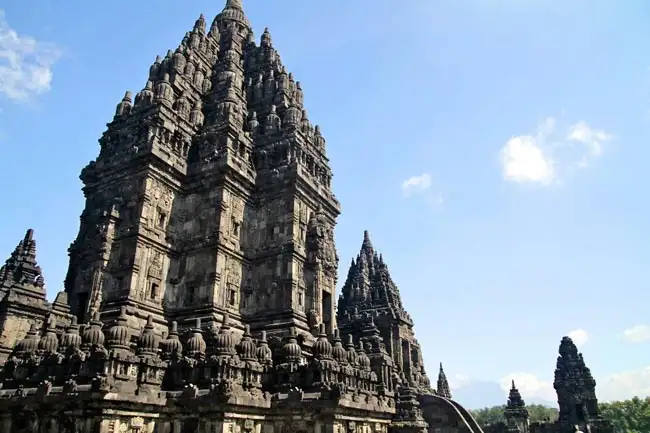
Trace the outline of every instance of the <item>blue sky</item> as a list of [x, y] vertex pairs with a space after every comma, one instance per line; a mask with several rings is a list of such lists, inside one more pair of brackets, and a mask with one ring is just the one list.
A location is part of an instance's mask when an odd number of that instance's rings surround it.
[[[442, 360], [455, 387], [469, 386], [472, 381], [508, 382], [514, 376], [526, 398], [553, 398], [550, 386], [560, 337], [574, 331], [605, 400], [650, 394], [649, 231], [650, 207], [642, 194], [649, 184], [650, 132], [650, 4], [644, 1], [575, 0], [563, 2], [504, 0], [413, 0], [402, 6], [387, 0], [243, 0], [258, 37], [267, 25], [285, 64], [302, 83], [310, 118], [323, 127], [335, 177], [332, 185], [344, 209], [336, 233], [344, 277], [350, 258], [358, 252], [364, 228], [370, 230], [374, 246], [382, 251], [415, 324], [431, 376]], [[176, 47], [201, 12], [211, 20], [222, 8], [221, 1], [195, 0], [188, 6], [169, 0], [95, 2], [26, 0], [5, 3], [0, 24], [0, 183], [3, 187], [3, 208], [0, 214], [0, 254], [8, 255], [28, 227], [34, 228], [50, 298], [61, 288], [67, 265], [66, 248], [75, 236], [83, 203], [78, 171], [99, 152], [97, 142], [125, 90], [140, 91], [154, 57]]]

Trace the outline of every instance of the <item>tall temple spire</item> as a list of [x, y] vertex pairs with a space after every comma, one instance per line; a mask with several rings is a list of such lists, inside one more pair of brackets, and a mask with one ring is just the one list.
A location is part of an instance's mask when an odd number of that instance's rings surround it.
[[24, 237], [18, 244], [11, 255], [0, 269], [0, 288], [5, 292], [10, 289], [15, 289], [27, 292], [39, 298], [45, 298], [44, 280], [41, 271], [36, 260], [36, 243], [34, 239], [34, 234], [32, 229], [28, 229]]
[[[267, 329], [270, 337], [294, 326], [308, 332], [310, 320], [334, 324], [337, 263], [333, 232], [341, 208], [331, 189], [332, 172], [325, 151], [325, 138], [306, 116], [303, 88], [285, 68], [267, 30], [257, 45], [241, 0], [221, 0], [223, 8], [209, 24], [201, 14], [177, 46], [152, 63], [143, 90], [120, 99], [113, 119], [100, 142], [99, 156], [84, 169], [80, 178], [89, 192], [78, 237], [70, 248], [70, 265], [65, 285], [74, 315], [87, 310], [88, 303], [100, 298], [102, 314], [111, 319], [124, 302], [145, 304], [158, 325], [164, 324], [169, 313], [180, 323], [189, 323], [198, 313], [193, 306], [211, 310], [209, 321], [217, 321], [223, 310], [228, 310], [241, 321], [248, 321], [252, 333]], [[286, 262], [286, 221], [299, 221], [317, 211], [319, 216], [306, 239], [291, 238], [296, 249], [308, 243], [307, 259], [296, 255], [271, 278], [261, 269], [276, 269], [278, 261]], [[246, 300], [258, 293], [251, 288], [268, 283], [277, 286], [272, 297], [260, 303]], [[182, 229], [188, 209], [199, 206], [205, 221], [189, 230]], [[210, 263], [228, 263], [224, 284], [213, 284], [202, 276], [218, 272]], [[269, 231], [251, 241], [252, 221], [266, 226]], [[269, 212], [264, 197], [278, 197], [277, 208], [287, 212]], [[129, 265], [140, 261], [135, 257], [145, 257], [142, 272]], [[293, 206], [299, 195], [309, 206]], [[142, 328], [146, 318], [134, 307]], [[200, 237], [201, 248], [190, 247]], [[192, 268], [185, 263], [203, 263]], [[169, 279], [166, 269], [175, 269]], [[286, 323], [278, 325], [278, 314]], [[160, 239], [169, 241], [163, 249]]]
[[452, 397], [450, 389], [446, 375], [444, 371], [442, 363], [440, 363], [439, 372], [437, 382], [437, 388], [436, 390], [438, 395], [445, 398], [451, 399]]

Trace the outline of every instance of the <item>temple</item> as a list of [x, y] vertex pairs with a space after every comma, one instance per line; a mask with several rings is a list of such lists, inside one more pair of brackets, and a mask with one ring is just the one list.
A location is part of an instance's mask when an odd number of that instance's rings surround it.
[[374, 249], [367, 231], [335, 305], [338, 259], [333, 233], [341, 208], [331, 189], [332, 175], [322, 132], [308, 117], [301, 85], [285, 67], [266, 28], [257, 43], [240, 0], [229, 0], [210, 25], [202, 14], [177, 48], [153, 61], [143, 88], [135, 94], [126, 91], [99, 142], [99, 155], [81, 171], [85, 201], [78, 234], [69, 248], [69, 266], [64, 285], [53, 304], [46, 301], [45, 280], [39, 268], [33, 230], [28, 231], [0, 272], [0, 360], [3, 364], [0, 397], [0, 433], [36, 432], [103, 433], [115, 432], [162, 433], [362, 433], [481, 432], [481, 428], [461, 405], [453, 400], [442, 367], [435, 390], [431, 385], [413, 324], [382, 256]]
[[608, 420], [603, 418], [600, 413], [595, 392], [595, 381], [581, 354], [570, 337], [564, 337], [560, 344], [555, 373], [554, 388], [557, 394], [559, 411], [558, 419], [552, 422], [548, 420], [531, 423], [526, 405], [513, 381], [508, 400], [504, 412], [505, 423], [500, 423], [489, 426], [485, 429], [487, 433], [559, 433], [576, 431], [596, 433], [614, 433], [614, 425]]

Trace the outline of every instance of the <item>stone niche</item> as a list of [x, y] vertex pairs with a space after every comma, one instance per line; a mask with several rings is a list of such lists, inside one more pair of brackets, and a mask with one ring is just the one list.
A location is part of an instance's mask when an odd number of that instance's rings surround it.
[[340, 420], [334, 424], [334, 433], [388, 433], [388, 424], [386, 421], [380, 422], [374, 422], [366, 420], [361, 421], [355, 420]]
[[157, 427], [156, 420], [146, 416], [130, 415], [131, 416], [125, 415], [112, 420], [107, 420], [102, 423], [101, 433], [152, 433], [160, 431]]

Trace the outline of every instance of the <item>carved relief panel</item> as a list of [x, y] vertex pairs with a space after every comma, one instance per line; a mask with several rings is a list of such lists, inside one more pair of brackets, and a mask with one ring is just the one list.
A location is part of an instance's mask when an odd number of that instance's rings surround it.
[[130, 418], [122, 418], [115, 420], [111, 421], [108, 432], [112, 433], [153, 433], [154, 431], [155, 424], [141, 417], [134, 417]]
[[242, 265], [240, 261], [233, 257], [226, 256], [224, 259], [224, 267], [223, 269], [221, 289], [223, 298], [224, 305], [229, 308], [236, 308], [239, 304], [240, 289], [242, 282]]
[[230, 207], [230, 220], [228, 225], [229, 227], [229, 235], [232, 241], [238, 243], [242, 240], [242, 236], [244, 233], [243, 227], [244, 217], [244, 201], [240, 198], [231, 194]]
[[174, 191], [167, 185], [158, 180], [149, 178], [148, 180], [147, 191], [150, 198], [150, 202], [147, 211], [147, 224], [150, 229], [165, 230], [167, 229], [172, 208], [172, 204], [174, 197]]

